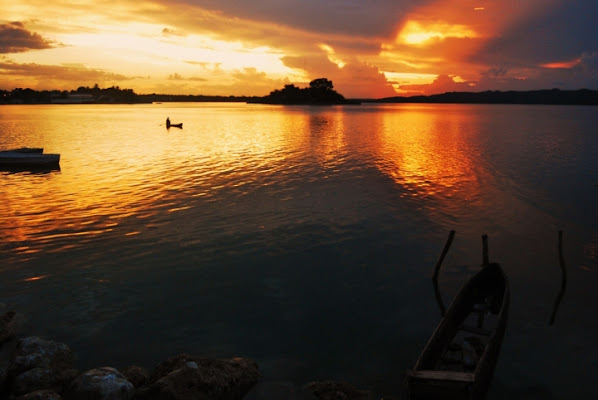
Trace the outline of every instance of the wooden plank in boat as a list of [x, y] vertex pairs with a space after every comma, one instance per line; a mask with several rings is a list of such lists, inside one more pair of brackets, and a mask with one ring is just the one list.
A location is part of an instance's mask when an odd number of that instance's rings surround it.
[[409, 376], [419, 379], [444, 380], [448, 381], [471, 382], [471, 383], [475, 382], [475, 377], [473, 373], [461, 372], [448, 371], [430, 370], [419, 370], [415, 371], [409, 371]]
[[477, 334], [486, 336], [490, 336], [494, 332], [489, 330], [472, 326], [466, 325], [462, 325], [459, 329], [463, 331], [464, 331]]

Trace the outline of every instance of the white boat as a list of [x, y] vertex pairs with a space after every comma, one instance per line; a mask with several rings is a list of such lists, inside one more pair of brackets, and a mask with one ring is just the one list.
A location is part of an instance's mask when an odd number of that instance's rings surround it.
[[43, 148], [26, 148], [22, 148], [0, 151], [0, 166], [7, 167], [45, 167], [58, 166], [60, 159], [60, 154], [43, 154]]

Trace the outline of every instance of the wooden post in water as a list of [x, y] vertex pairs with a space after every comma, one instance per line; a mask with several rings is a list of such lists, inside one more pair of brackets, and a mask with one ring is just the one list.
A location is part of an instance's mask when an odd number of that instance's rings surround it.
[[441, 311], [442, 318], [445, 314], [445, 309], [440, 292], [438, 286], [438, 277], [442, 263], [451, 245], [455, 235], [455, 230], [451, 230], [448, 238], [443, 249], [440, 257], [435, 267], [433, 278], [432, 278], [434, 286], [437, 302]]
[[483, 248], [483, 265], [488, 265], [489, 263], [488, 244], [488, 235], [484, 234], [483, 236], [482, 234]]

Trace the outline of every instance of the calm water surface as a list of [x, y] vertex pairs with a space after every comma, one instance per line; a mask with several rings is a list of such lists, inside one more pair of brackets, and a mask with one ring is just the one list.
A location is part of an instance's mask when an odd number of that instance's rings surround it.
[[[593, 107], [434, 105], [369, 105], [345, 107], [286, 107], [238, 104], [170, 104], [0, 106], [0, 148], [36, 146], [61, 155], [60, 171], [30, 172], [0, 171], [0, 302], [27, 317], [26, 332], [68, 343], [78, 356], [78, 367], [141, 365], [147, 367], [180, 352], [216, 357], [245, 356], [258, 361], [264, 381], [250, 396], [265, 399], [278, 390], [292, 391], [311, 380], [340, 379], [382, 395], [403, 396], [404, 369], [412, 367], [440, 317], [431, 282], [433, 268], [451, 228], [458, 233], [440, 274], [440, 287], [446, 303], [481, 262], [481, 234], [489, 234], [491, 260], [502, 263], [510, 279], [512, 292], [510, 320], [491, 391], [490, 398], [586, 399], [598, 397], [598, 216], [598, 114]], [[561, 283], [556, 232], [563, 229], [568, 286], [553, 327], [548, 324]], [[167, 116], [185, 128], [165, 130]]]

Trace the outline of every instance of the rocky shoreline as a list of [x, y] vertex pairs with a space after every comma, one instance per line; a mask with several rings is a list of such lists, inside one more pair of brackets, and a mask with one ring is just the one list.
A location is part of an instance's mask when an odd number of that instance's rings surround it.
[[256, 399], [283, 398], [325, 400], [341, 399], [348, 400], [360, 400], [373, 399], [371, 392], [359, 390], [347, 383], [331, 381], [312, 382], [303, 386], [299, 393], [265, 393], [255, 390], [248, 395], [260, 382], [260, 372], [256, 362], [245, 358], [214, 359], [181, 354], [171, 357], [150, 370], [134, 365], [120, 369], [104, 366], [80, 372], [75, 365], [75, 357], [68, 345], [34, 336], [19, 337], [15, 333], [20, 317], [15, 311], [9, 311], [0, 316], [0, 397], [12, 400], [108, 400], [148, 400], [152, 399], [169, 400], [212, 400], [241, 400], [247, 396]]

